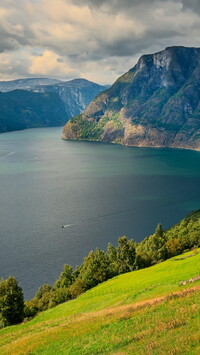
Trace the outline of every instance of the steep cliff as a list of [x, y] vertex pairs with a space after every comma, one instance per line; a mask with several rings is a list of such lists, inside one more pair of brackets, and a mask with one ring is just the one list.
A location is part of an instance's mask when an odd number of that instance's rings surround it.
[[78, 114], [84, 111], [88, 105], [94, 98], [98, 94], [107, 88], [109, 86], [103, 86], [87, 80], [85, 79], [74, 79], [69, 81], [63, 82], [55, 83], [51, 85], [39, 85], [31, 88], [32, 91], [37, 92], [44, 93], [48, 93], [52, 92], [58, 94], [64, 103], [66, 112], [66, 119], [69, 119]]
[[170, 47], [162, 51], [154, 54], [142, 56], [136, 65], [121, 77], [107, 90], [98, 95], [89, 105], [83, 114], [75, 117], [68, 122], [63, 131], [63, 139], [79, 139], [98, 140], [106, 142], [111, 142], [134, 146], [170, 147], [187, 148], [200, 150], [200, 48]]

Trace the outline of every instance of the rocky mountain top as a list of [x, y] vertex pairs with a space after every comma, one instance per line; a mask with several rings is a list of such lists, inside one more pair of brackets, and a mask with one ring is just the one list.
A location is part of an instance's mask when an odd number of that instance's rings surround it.
[[120, 143], [125, 145], [138, 146], [167, 147], [189, 148], [200, 150], [200, 48], [189, 48], [179, 46], [175, 47], [169, 47], [162, 51], [154, 54], [145, 55], [141, 57], [136, 65], [121, 77], [107, 90], [98, 95], [89, 105], [82, 115], [77, 116], [68, 122], [64, 129], [63, 134], [63, 139], [81, 139], [98, 140], [106, 142]]

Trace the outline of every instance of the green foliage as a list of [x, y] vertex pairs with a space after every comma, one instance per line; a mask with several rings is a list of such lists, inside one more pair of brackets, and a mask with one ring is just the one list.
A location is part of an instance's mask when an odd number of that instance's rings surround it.
[[135, 244], [133, 240], [130, 240], [128, 241], [126, 236], [124, 236], [118, 239], [117, 258], [118, 263], [119, 267], [118, 272], [119, 274], [128, 272], [133, 270], [135, 265], [135, 257], [136, 253], [135, 248]]
[[163, 232], [162, 225], [159, 223], [156, 228], [155, 233], [156, 236], [160, 238], [163, 238], [164, 230]]
[[183, 243], [181, 239], [181, 238], [177, 237], [179, 238], [173, 238], [169, 239], [166, 243], [166, 247], [168, 255], [172, 256], [179, 255], [183, 249], [184, 248]]
[[158, 224], [154, 234], [146, 238], [138, 245], [136, 255], [136, 262], [137, 268], [141, 268], [149, 266], [154, 264], [159, 261], [162, 261], [166, 259], [168, 254], [167, 255], [166, 239], [161, 224]]
[[66, 122], [66, 112], [64, 104], [57, 93], [53, 92], [45, 93], [39, 93], [22, 90], [15, 90], [10, 92], [2, 93], [0, 91], [0, 132], [5, 132], [15, 130], [26, 129], [24, 128], [44, 127], [62, 125]]
[[175, 239], [180, 237], [182, 246], [181, 251], [185, 250], [186, 249], [190, 249], [193, 247], [199, 247], [200, 245], [200, 210], [193, 212], [190, 214], [185, 218], [178, 223], [178, 224], [166, 231], [166, 236], [167, 240], [169, 240], [175, 238]]
[[45, 284], [41, 286], [36, 293], [35, 297], [37, 298], [35, 299], [41, 299], [43, 297], [44, 293], [49, 292], [53, 289], [52, 288], [50, 285], [46, 284]]
[[65, 264], [64, 266], [63, 273], [62, 271], [59, 278], [56, 282], [54, 286], [56, 288], [66, 288], [68, 287], [72, 284], [73, 280], [73, 268], [67, 264]]
[[24, 317], [29, 319], [33, 317], [37, 314], [39, 310], [38, 305], [38, 299], [34, 298], [30, 300], [24, 302]]
[[111, 276], [112, 277], [118, 275], [119, 269], [119, 265], [117, 259], [117, 249], [110, 243], [108, 243], [107, 252], [106, 252], [109, 262], [109, 272]]
[[[60, 288], [52, 290], [50, 295], [48, 307], [46, 308], [52, 308], [58, 305], [71, 299], [71, 294], [68, 288]], [[47, 296], [46, 294], [47, 298], [48, 298], [48, 293]]]
[[109, 260], [107, 255], [102, 250], [98, 249], [95, 250], [97, 251], [91, 251], [86, 258], [85, 257], [82, 265], [81, 265], [79, 277], [84, 283], [85, 284], [87, 289], [88, 289], [97, 285], [97, 284], [107, 280], [110, 276], [109, 267]]
[[14, 277], [10, 276], [7, 280], [0, 280], [0, 324], [1, 328], [3, 326], [16, 324], [21, 322], [24, 318], [24, 302], [23, 293], [21, 288], [18, 284], [18, 283]]
[[82, 115], [77, 115], [70, 120], [70, 122], [73, 132], [77, 133], [78, 137], [78, 139], [82, 139], [97, 140], [99, 139], [102, 131], [100, 127], [96, 126], [96, 121], [92, 120], [83, 119]]
[[70, 292], [68, 288], [59, 288], [55, 289], [50, 286], [45, 284], [39, 288], [34, 298], [31, 300], [25, 302], [24, 313], [26, 318], [31, 318], [37, 314], [37, 313], [54, 307], [58, 305], [71, 299], [72, 297]]
[[85, 292], [87, 288], [87, 287], [86, 283], [82, 280], [80, 279], [76, 279], [73, 284], [69, 287], [69, 292], [72, 299], [76, 298], [77, 297], [81, 294]]

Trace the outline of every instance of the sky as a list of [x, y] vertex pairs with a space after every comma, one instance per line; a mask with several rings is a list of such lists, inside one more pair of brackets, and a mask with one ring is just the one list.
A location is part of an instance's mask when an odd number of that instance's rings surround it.
[[178, 45], [200, 47], [200, 0], [107, 0], [0, 0], [0, 80], [8, 80], [31, 77], [47, 77], [66, 80], [82, 77], [100, 84], [111, 84], [121, 75], [134, 66], [141, 55], [157, 52], [169, 46]]

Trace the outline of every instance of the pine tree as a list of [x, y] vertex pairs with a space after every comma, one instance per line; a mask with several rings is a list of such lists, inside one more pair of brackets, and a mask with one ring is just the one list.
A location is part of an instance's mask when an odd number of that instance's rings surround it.
[[22, 289], [18, 284], [17, 280], [14, 277], [10, 276], [7, 280], [3, 280], [3, 278], [0, 282], [0, 326], [4, 326], [16, 324], [22, 322], [24, 318], [24, 299]]

